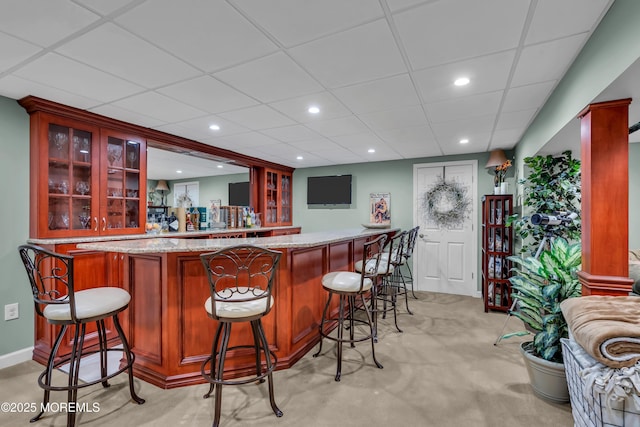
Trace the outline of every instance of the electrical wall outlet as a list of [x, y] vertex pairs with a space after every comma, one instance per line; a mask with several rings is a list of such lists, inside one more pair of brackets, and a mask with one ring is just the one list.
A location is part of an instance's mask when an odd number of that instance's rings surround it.
[[19, 317], [19, 303], [12, 303], [14, 304], [9, 304], [5, 305], [5, 315], [4, 317], [5, 321], [11, 320], [20, 318]]

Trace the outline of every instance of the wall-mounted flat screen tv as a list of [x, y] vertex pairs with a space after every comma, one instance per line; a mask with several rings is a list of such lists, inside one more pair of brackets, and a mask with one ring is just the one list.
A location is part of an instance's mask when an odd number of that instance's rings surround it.
[[352, 188], [352, 175], [337, 175], [333, 176], [324, 176], [308, 177], [307, 196], [307, 205], [338, 205], [351, 204]]
[[249, 181], [245, 182], [229, 183], [229, 206], [250, 206], [250, 192]]

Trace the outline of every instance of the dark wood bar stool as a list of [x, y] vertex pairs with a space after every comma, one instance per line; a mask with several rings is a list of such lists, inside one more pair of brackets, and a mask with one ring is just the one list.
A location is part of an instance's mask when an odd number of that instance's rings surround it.
[[[211, 296], [205, 301], [205, 308], [209, 316], [218, 322], [212, 345], [211, 355], [203, 362], [201, 370], [204, 378], [210, 383], [210, 388], [203, 398], [208, 398], [215, 391], [215, 409], [213, 426], [218, 427], [220, 418], [222, 386], [247, 384], [258, 381], [262, 383], [267, 376], [269, 396], [271, 407], [277, 417], [281, 417], [283, 413], [275, 404], [272, 375], [277, 363], [277, 356], [270, 350], [261, 321], [262, 317], [269, 313], [273, 305], [272, 288], [277, 265], [281, 256], [279, 252], [253, 246], [234, 246], [216, 252], [200, 254], [208, 278]], [[229, 350], [235, 350], [242, 348], [254, 348], [255, 354], [256, 373], [248, 378], [234, 379], [224, 379], [224, 367], [226, 355]], [[253, 345], [228, 346], [232, 325], [238, 322], [250, 322], [253, 338]], [[210, 365], [209, 372], [205, 369]]]
[[[374, 342], [375, 332], [371, 312], [364, 296], [370, 292], [380, 272], [380, 266], [385, 242], [387, 239], [387, 235], [381, 235], [374, 240], [364, 244], [361, 273], [342, 271], [331, 272], [324, 275], [322, 279], [323, 288], [328, 292], [327, 302], [324, 308], [319, 332], [321, 337], [318, 351], [312, 357], [318, 357], [322, 350], [323, 338], [335, 341], [337, 348], [337, 369], [335, 381], [340, 381], [341, 375], [343, 343], [349, 343], [351, 347], [355, 347], [355, 343], [367, 340], [371, 340], [372, 355], [375, 365], [382, 370], [383, 366], [376, 360]], [[328, 318], [332, 298], [334, 294], [339, 296], [339, 310], [337, 318]], [[364, 309], [366, 320], [355, 318], [356, 298], [360, 300], [357, 303]], [[368, 328], [368, 333], [361, 334], [356, 336], [356, 324], [365, 324]], [[325, 325], [337, 323], [335, 336], [330, 333]], [[344, 328], [348, 328], [348, 338], [344, 337]]]
[[[135, 356], [131, 351], [118, 319], [118, 314], [127, 308], [131, 298], [129, 293], [121, 288], [111, 287], [99, 287], [77, 291], [74, 287], [74, 257], [55, 253], [34, 245], [22, 245], [18, 249], [30, 282], [36, 313], [46, 319], [48, 323], [62, 326], [56, 338], [45, 369], [38, 378], [38, 384], [44, 389], [43, 408], [47, 406], [51, 391], [67, 391], [69, 405], [76, 405], [78, 389], [101, 383], [105, 388], [110, 386], [107, 380], [127, 370], [129, 378], [129, 389], [132, 399], [140, 405], [146, 401], [137, 395], [134, 388], [132, 367]], [[100, 378], [79, 384], [79, 373], [82, 356], [100, 353]], [[86, 325], [91, 322], [96, 322], [99, 342], [99, 350], [86, 351], [83, 349], [86, 331]], [[74, 327], [74, 336], [70, 355], [54, 362], [66, 331], [70, 325]], [[110, 350], [125, 354], [126, 363], [114, 372], [108, 373], [107, 354]], [[123, 348], [108, 348], [105, 321], [111, 318]], [[52, 384], [52, 371], [69, 362], [68, 384], [56, 386]], [[76, 411], [68, 410], [67, 426], [74, 426]], [[44, 413], [44, 409], [30, 421], [38, 421]]]
[[405, 250], [402, 257], [401, 262], [400, 268], [403, 280], [405, 284], [410, 283], [412, 296], [417, 299], [414, 289], [414, 283], [412, 271], [409, 261], [413, 254], [419, 230], [420, 226], [417, 226], [408, 231], [408, 237], [407, 235]]

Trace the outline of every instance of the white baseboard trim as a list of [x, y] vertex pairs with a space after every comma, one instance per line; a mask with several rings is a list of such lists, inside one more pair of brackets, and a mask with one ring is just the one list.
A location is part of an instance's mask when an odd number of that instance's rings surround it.
[[32, 359], [33, 351], [34, 347], [32, 346], [27, 348], [3, 355], [0, 355], [0, 369], [2, 369], [24, 362]]

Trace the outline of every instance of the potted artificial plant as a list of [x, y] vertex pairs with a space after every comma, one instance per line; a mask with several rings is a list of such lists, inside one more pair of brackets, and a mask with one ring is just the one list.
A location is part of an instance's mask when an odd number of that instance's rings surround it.
[[563, 237], [555, 237], [549, 247], [540, 252], [539, 258], [532, 256], [512, 256], [508, 259], [519, 268], [512, 268], [513, 274], [510, 280], [512, 287], [512, 296], [517, 302], [517, 308], [512, 314], [522, 320], [530, 331], [534, 333], [534, 340], [522, 343], [521, 349], [534, 391], [537, 395], [556, 402], [568, 402], [569, 398], [562, 356], [562, 349], [560, 339], [568, 337], [568, 327], [560, 308], [560, 303], [566, 299], [581, 296], [581, 287], [577, 275], [581, 262], [581, 246], [579, 242], [570, 244]]

